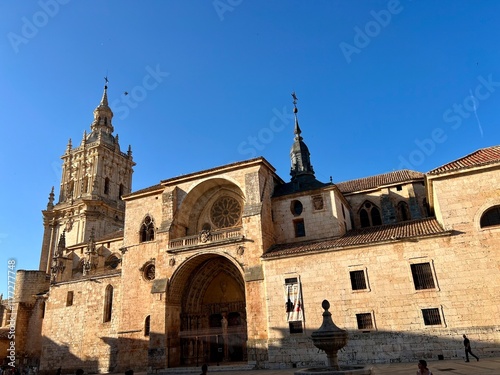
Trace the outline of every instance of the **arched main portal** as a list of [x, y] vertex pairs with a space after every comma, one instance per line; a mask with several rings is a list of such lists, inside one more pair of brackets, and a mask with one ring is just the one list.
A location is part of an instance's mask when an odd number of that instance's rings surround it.
[[198, 366], [204, 363], [224, 363], [247, 361], [246, 339], [246, 309], [244, 280], [238, 268], [226, 258], [213, 254], [204, 254], [188, 261], [190, 265], [183, 267], [183, 276], [178, 274], [172, 282], [178, 284], [174, 287], [179, 291], [180, 312], [178, 331], [179, 359], [172, 361], [182, 366]]

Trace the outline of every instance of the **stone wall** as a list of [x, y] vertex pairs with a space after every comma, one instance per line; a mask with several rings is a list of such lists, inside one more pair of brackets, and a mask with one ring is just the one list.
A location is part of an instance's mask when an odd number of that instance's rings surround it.
[[[396, 241], [391, 243], [265, 261], [265, 266], [270, 342], [270, 367], [283, 365], [277, 359], [283, 350], [296, 344], [297, 338], [308, 336], [321, 325], [321, 303], [324, 298], [330, 301], [332, 318], [338, 326], [360, 334], [352, 335], [349, 345], [343, 350], [351, 361], [357, 358], [361, 361], [412, 361], [417, 357], [436, 358], [439, 353], [449, 358], [457, 358], [462, 347], [456, 343], [462, 333], [471, 334], [478, 347], [491, 348], [483, 355], [492, 355], [500, 353], [499, 316], [498, 306], [500, 279], [498, 268], [500, 253], [489, 250], [495, 240], [488, 246], [478, 246], [479, 233], [457, 233], [449, 236], [423, 239], [416, 242]], [[284, 307], [284, 279], [291, 273], [299, 275], [302, 283], [305, 329], [303, 334], [289, 334]], [[433, 289], [415, 290], [410, 265], [415, 262], [428, 262], [433, 268], [436, 285]], [[367, 290], [352, 290], [349, 270], [366, 269]], [[421, 309], [436, 308], [441, 314], [440, 326], [425, 326]], [[363, 334], [358, 329], [356, 314], [372, 314], [374, 328]], [[301, 349], [301, 362], [305, 363], [318, 361], [321, 356], [311, 354], [310, 347], [304, 343]], [[390, 345], [392, 350], [372, 350], [378, 345]], [[402, 345], [391, 346], [395, 340]]]

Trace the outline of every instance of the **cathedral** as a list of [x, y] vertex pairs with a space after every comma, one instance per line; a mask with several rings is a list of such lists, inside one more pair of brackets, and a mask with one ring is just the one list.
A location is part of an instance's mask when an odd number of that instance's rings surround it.
[[[87, 373], [121, 372], [130, 368], [151, 373], [171, 368], [200, 366], [204, 364], [245, 368], [287, 368], [323, 365], [327, 356], [313, 345], [310, 336], [322, 324], [322, 301], [328, 299], [334, 323], [349, 333], [348, 345], [338, 354], [340, 364], [408, 362], [420, 359], [450, 359], [463, 357], [462, 335], [467, 333], [480, 357], [500, 355], [500, 145], [481, 149], [428, 172], [401, 170], [343, 182], [321, 182], [315, 177], [310, 154], [299, 125], [295, 95], [294, 102], [295, 125], [290, 138], [290, 178], [283, 180], [265, 158], [259, 157], [159, 181], [156, 185], [132, 192], [133, 157], [131, 147], [123, 152], [115, 133], [105, 85], [102, 98], [93, 114], [93, 123], [78, 144], [68, 143], [62, 157], [62, 174], [59, 188], [51, 191], [43, 216], [44, 231], [38, 270], [18, 270], [13, 307], [4, 300], [0, 308], [0, 361], [38, 369], [40, 373], [73, 372], [80, 367]], [[11, 325], [15, 323], [15, 342], [8, 338]], [[8, 358], [11, 345], [15, 345], [15, 358]]]

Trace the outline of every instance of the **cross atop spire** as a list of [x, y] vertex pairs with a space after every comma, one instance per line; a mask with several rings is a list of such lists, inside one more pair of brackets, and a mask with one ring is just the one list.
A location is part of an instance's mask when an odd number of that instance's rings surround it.
[[297, 113], [298, 113], [297, 103], [298, 99], [295, 92], [291, 93], [293, 100], [295, 121], [294, 132], [295, 136], [293, 145], [290, 153], [292, 166], [291, 171], [292, 181], [301, 176], [312, 176], [314, 179], [314, 172], [312, 166], [310, 162], [310, 156], [309, 151], [303, 140], [301, 136], [301, 130], [299, 126]]
[[295, 118], [295, 124], [294, 128], [295, 140], [302, 140], [302, 137], [300, 136], [301, 132], [301, 130], [299, 126], [297, 112], [298, 114], [298, 109], [296, 105], [298, 100], [298, 99], [295, 92], [292, 92], [293, 102], [294, 107], [293, 111]]

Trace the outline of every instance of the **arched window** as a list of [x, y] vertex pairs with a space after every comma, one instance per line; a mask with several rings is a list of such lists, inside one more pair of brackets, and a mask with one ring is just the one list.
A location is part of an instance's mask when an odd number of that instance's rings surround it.
[[362, 207], [359, 211], [360, 223], [362, 228], [366, 227], [382, 225], [382, 221], [379, 208], [369, 201], [365, 201], [362, 206]]
[[140, 233], [140, 242], [143, 242], [150, 241], [154, 240], [155, 234], [154, 222], [150, 216], [149, 215], [145, 217], [141, 226]]
[[375, 226], [382, 225], [382, 222], [380, 212], [378, 208], [374, 206], [373, 208], [372, 206], [371, 212], [372, 226]]
[[406, 203], [407, 202], [401, 201], [397, 204], [397, 208], [398, 216], [399, 221], [406, 221], [411, 219], [408, 204]]
[[150, 334], [150, 316], [148, 315], [145, 320], [144, 327], [144, 336], [149, 336]]
[[113, 294], [113, 287], [109, 284], [106, 288], [105, 292], [103, 320], [103, 322], [107, 322], [111, 321], [112, 314]]
[[482, 214], [480, 221], [480, 224], [481, 228], [492, 226], [500, 225], [500, 206], [497, 206], [490, 208]]
[[365, 209], [361, 209], [360, 214], [360, 218], [361, 226], [362, 228], [371, 226], [370, 225], [370, 222], [368, 214], [366, 210]]

